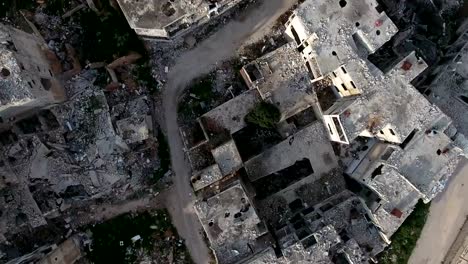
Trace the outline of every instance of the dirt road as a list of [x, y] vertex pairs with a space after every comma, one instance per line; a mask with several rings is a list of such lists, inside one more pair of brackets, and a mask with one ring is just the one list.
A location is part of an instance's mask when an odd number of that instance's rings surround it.
[[433, 200], [430, 208], [430, 212], [428, 219], [411, 257], [409, 261], [410, 264], [440, 264], [443, 260], [450, 247], [456, 238], [468, 214], [468, 203], [466, 199], [468, 191], [468, 161], [464, 160], [461, 165], [451, 179], [445, 191]]
[[175, 174], [173, 190], [167, 198], [167, 205], [180, 235], [184, 238], [194, 261], [200, 264], [206, 264], [210, 262], [209, 251], [203, 238], [201, 226], [194, 212], [193, 205], [194, 198], [190, 184], [190, 166], [185, 158], [183, 150], [183, 144], [178, 131], [177, 116], [177, 98], [190, 81], [199, 76], [208, 73], [215, 68], [216, 64], [233, 56], [237, 48], [254, 33], [256, 37], [274, 24], [275, 20], [298, 0], [263, 0], [260, 6], [247, 11], [240, 20], [230, 22], [209, 38], [201, 43], [195, 48], [181, 55], [169, 73], [167, 84], [163, 93], [163, 107], [165, 112], [166, 126], [171, 153], [172, 166]]
[[75, 228], [82, 227], [91, 224], [102, 222], [123, 214], [131, 212], [136, 212], [145, 211], [151, 209], [159, 209], [164, 207], [166, 197], [170, 190], [170, 189], [161, 193], [155, 197], [146, 196], [142, 198], [133, 200], [124, 201], [120, 203], [113, 204], [109, 204], [91, 205], [91, 206], [81, 210], [73, 209], [73, 215], [71, 225]]

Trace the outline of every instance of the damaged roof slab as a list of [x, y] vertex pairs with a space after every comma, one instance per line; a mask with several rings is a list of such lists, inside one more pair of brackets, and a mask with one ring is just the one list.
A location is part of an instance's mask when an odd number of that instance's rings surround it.
[[[46, 47], [42, 40], [36, 36], [11, 27], [0, 24], [0, 118], [6, 119], [11, 117], [15, 117], [26, 112], [59, 102], [65, 100], [65, 93], [57, 80], [53, 77], [50, 69], [51, 63], [46, 55]], [[51, 86], [45, 87], [44, 85], [46, 81]]]
[[[288, 43], [273, 51], [257, 59], [246, 66], [245, 65], [241, 71], [244, 80], [251, 86], [257, 88], [263, 99], [272, 101], [278, 108], [282, 116], [281, 120], [286, 119], [306, 109], [316, 102], [311, 90], [311, 81], [303, 59], [293, 43]], [[251, 80], [260, 76], [253, 77], [254, 74], [251, 69], [262, 77], [254, 81]]]
[[184, 0], [117, 0], [117, 1], [129, 24], [138, 34], [153, 37], [169, 38], [177, 33], [195, 25], [208, 21], [212, 15], [227, 10], [242, 0], [221, 0], [211, 4], [210, 1], [200, 0], [192, 0], [188, 1]]
[[201, 117], [202, 121], [202, 125], [204, 124], [203, 120], [208, 119], [214, 122], [219, 126], [228, 130], [232, 134], [242, 129], [247, 125], [244, 120], [245, 116], [254, 108], [256, 104], [260, 102], [261, 100], [260, 96], [257, 90], [250, 90], [232, 99], [210, 111], [206, 113]]
[[223, 178], [223, 174], [222, 174], [218, 164], [214, 164], [210, 166], [209, 166], [198, 173], [192, 177], [192, 185], [195, 191], [201, 190], [202, 189], [218, 181]]
[[201, 222], [210, 242], [219, 263], [235, 263], [251, 255], [251, 246], [255, 244], [256, 239], [266, 232], [259, 231], [259, 227], [262, 223], [254, 209], [240, 181], [237, 181], [229, 188], [214, 196], [209, 198], [204, 201], [198, 201], [195, 205], [196, 212]]
[[443, 133], [433, 130], [422, 133], [416, 138], [403, 150], [393, 152], [387, 163], [395, 167], [410, 182], [424, 195], [423, 199], [427, 202], [434, 198], [444, 187], [446, 183], [457, 167], [459, 162], [462, 158], [463, 152], [459, 148], [455, 146], [451, 139]]
[[134, 116], [124, 119], [118, 120], [116, 123], [118, 132], [127, 144], [131, 144], [141, 142], [149, 138], [152, 131], [152, 125], [151, 116], [143, 115], [138, 116]]
[[[379, 226], [384, 233], [389, 237], [393, 235], [401, 225], [406, 218], [413, 210], [416, 204], [423, 195], [403, 176], [395, 169], [392, 167], [384, 165], [381, 169], [381, 174], [377, 175], [367, 183], [370, 188], [377, 193], [382, 200], [381, 205], [377, 210], [373, 212]], [[396, 216], [391, 213], [396, 209], [403, 214], [400, 216]]]
[[[292, 27], [296, 27], [295, 31], [298, 36], [298, 40], [301, 42], [315, 33], [315, 39], [310, 47], [313, 51], [311, 56], [315, 57], [322, 73], [327, 74], [338, 68], [349, 60], [355, 52], [350, 49], [350, 45], [357, 50], [357, 46], [364, 48], [366, 53], [369, 54], [374, 52], [391, 38], [399, 30], [386, 14], [377, 10], [378, 5], [377, 1], [370, 0], [360, 1], [334, 1], [326, 0], [312, 1], [308, 0], [301, 4], [294, 12], [295, 16], [288, 23], [292, 23]], [[306, 33], [303, 37], [302, 33]]]
[[212, 150], [212, 154], [215, 161], [218, 165], [221, 171], [224, 176], [235, 172], [243, 166], [242, 160], [235, 143], [232, 139]]
[[[337, 110], [332, 108], [327, 110], [326, 114], [337, 114], [341, 115], [340, 120], [348, 138], [351, 141], [364, 132], [378, 135], [383, 128], [392, 128], [396, 142], [401, 142], [415, 129], [424, 130], [430, 126], [435, 121], [445, 117], [441, 110], [425, 99], [411, 84], [406, 81], [414, 75], [412, 72], [407, 75], [401, 73], [401, 63], [396, 65], [388, 74], [384, 74], [373, 65], [368, 62], [356, 57], [346, 63], [345, 69], [353, 79], [357, 86], [361, 88], [363, 95], [353, 98], [349, 106]], [[413, 58], [414, 54], [410, 54], [402, 63], [409, 58]], [[422, 70], [413, 66], [414, 71], [419, 72]]]
[[308, 159], [313, 169], [315, 175], [320, 175], [328, 172], [334, 168], [336, 168], [338, 164], [331, 145], [322, 123], [320, 122], [315, 122], [285, 140], [246, 162], [245, 167], [251, 181], [254, 181], [290, 166], [299, 160]]

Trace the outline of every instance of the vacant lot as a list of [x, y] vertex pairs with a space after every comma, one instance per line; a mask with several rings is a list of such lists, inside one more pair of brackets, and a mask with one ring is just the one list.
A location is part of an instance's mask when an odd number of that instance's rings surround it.
[[93, 263], [139, 263], [143, 260], [151, 260], [155, 263], [178, 263], [183, 264], [192, 262], [183, 241], [178, 235], [176, 230], [173, 226], [169, 215], [166, 210], [153, 210], [155, 211], [146, 212], [139, 214], [125, 214], [94, 226], [90, 228], [93, 238], [93, 243], [87, 255]]

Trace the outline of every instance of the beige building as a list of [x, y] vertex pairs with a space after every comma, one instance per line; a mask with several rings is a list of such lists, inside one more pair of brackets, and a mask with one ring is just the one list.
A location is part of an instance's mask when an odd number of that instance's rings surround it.
[[57, 63], [55, 55], [48, 49], [44, 41], [36, 36], [8, 26], [0, 25], [0, 128], [7, 127], [9, 123], [32, 111], [57, 103], [64, 101], [66, 98], [65, 92], [60, 82], [56, 77], [57, 71]]

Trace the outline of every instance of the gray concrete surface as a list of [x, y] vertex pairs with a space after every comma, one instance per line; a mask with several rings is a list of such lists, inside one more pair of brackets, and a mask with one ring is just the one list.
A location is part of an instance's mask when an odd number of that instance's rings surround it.
[[457, 170], [450, 180], [449, 184], [443, 192], [433, 200], [430, 209], [430, 213], [425, 226], [409, 261], [408, 264], [440, 264], [444, 260], [445, 256], [454, 242], [462, 227], [468, 214], [468, 203], [466, 199], [468, 191], [468, 160], [464, 159], [460, 164]]
[[163, 106], [165, 113], [166, 130], [171, 151], [172, 166], [175, 174], [174, 181], [174, 188], [167, 198], [167, 206], [180, 235], [184, 238], [194, 261], [200, 264], [206, 264], [211, 261], [210, 254], [203, 237], [200, 223], [193, 209], [194, 198], [190, 184], [190, 167], [184, 155], [182, 140], [180, 136], [177, 121], [177, 101], [178, 97], [189, 82], [199, 76], [210, 72], [220, 62], [228, 59], [235, 55], [235, 50], [250, 37], [257, 37], [268, 30], [279, 16], [293, 6], [297, 0], [263, 0], [259, 7], [249, 10], [238, 20], [230, 22], [209, 38], [201, 43], [195, 48], [181, 55], [178, 59], [175, 66], [170, 70], [166, 87], [163, 92]]

